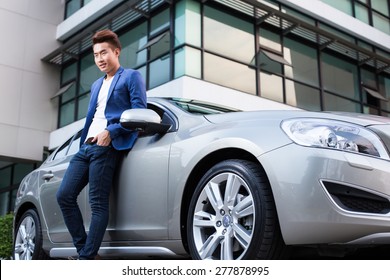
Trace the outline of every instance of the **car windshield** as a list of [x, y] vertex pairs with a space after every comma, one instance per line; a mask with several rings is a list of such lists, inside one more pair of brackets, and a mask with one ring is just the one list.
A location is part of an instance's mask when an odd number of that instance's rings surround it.
[[236, 112], [240, 111], [240, 110], [220, 105], [205, 102], [196, 100], [185, 99], [171, 98], [170, 102], [189, 113], [194, 114], [203, 114], [201, 115], [216, 114], [223, 113]]

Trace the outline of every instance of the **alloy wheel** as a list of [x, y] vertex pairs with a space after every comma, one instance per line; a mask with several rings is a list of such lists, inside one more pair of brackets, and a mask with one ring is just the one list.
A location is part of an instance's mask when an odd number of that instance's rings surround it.
[[252, 240], [255, 220], [255, 212], [253, 196], [250, 189], [244, 180], [236, 174], [230, 172], [226, 172], [213, 177], [205, 186], [201, 192], [196, 202], [193, 220], [193, 236], [195, 245], [201, 259], [240, 259], [246, 252]]

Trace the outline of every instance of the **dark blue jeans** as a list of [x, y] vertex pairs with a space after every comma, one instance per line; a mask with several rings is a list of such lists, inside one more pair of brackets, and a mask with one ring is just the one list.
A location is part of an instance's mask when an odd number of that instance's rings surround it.
[[[57, 193], [57, 199], [63, 215], [65, 223], [73, 239], [74, 246], [75, 246], [79, 255], [79, 259], [93, 259], [97, 254], [103, 239], [108, 224], [109, 214], [109, 199], [110, 191], [113, 181], [116, 164], [119, 158], [120, 152], [114, 149], [111, 145], [106, 147], [100, 146], [96, 144], [83, 144], [78, 153], [74, 155], [65, 174], [61, 185]], [[80, 193], [89, 182], [89, 201], [91, 208], [92, 215], [88, 234], [86, 233], [82, 216], [77, 202], [77, 198]]]

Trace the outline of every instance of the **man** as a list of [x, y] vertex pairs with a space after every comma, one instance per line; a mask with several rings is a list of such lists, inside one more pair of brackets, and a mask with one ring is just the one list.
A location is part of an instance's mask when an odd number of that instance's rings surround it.
[[[109, 30], [101, 30], [92, 37], [94, 58], [96, 65], [106, 75], [93, 83], [91, 90], [91, 96], [85, 124], [81, 137], [80, 148], [79, 152], [73, 157], [65, 174], [61, 185], [57, 193], [57, 200], [61, 209], [67, 227], [72, 237], [80, 259], [96, 259], [101, 244], [108, 224], [109, 214], [109, 196], [117, 161], [122, 151], [131, 149], [137, 137], [137, 132], [128, 130], [122, 127], [119, 122], [122, 112], [131, 108], [146, 108], [146, 92], [144, 82], [139, 72], [131, 69], [125, 69], [120, 66], [119, 57], [121, 50], [121, 45], [117, 35]], [[77, 196], [89, 182], [89, 200], [92, 214], [88, 235], [85, 230], [81, 213], [77, 203]]]

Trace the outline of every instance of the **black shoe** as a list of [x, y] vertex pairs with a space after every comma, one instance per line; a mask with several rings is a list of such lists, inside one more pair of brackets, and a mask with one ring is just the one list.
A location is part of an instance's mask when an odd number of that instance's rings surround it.
[[[68, 260], [80, 260], [80, 258], [78, 257], [70, 256], [69, 255]], [[93, 261], [94, 260], [102, 260], [101, 256], [98, 254], [94, 257]]]

